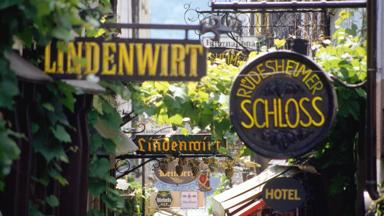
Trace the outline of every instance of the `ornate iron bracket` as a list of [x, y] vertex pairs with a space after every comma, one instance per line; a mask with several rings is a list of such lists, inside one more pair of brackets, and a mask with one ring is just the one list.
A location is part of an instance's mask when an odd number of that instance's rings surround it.
[[187, 40], [189, 36], [189, 31], [193, 30], [197, 31], [201, 34], [212, 32], [217, 40], [220, 38], [220, 34], [231, 32], [232, 32], [232, 29], [228, 28], [227, 26], [223, 25], [223, 22], [215, 22], [218, 20], [213, 19], [213, 21], [206, 21], [202, 22], [201, 21], [199, 25], [188, 25], [166, 24], [143, 24], [121, 23], [104, 23], [99, 26], [102, 28], [111, 29], [115, 28], [116, 29], [150, 29], [173, 30], [184, 30], [185, 32], [185, 39]]
[[[140, 154], [130, 154], [120, 155], [116, 157], [115, 169], [116, 174], [116, 178], [120, 178], [136, 170], [141, 167], [150, 162], [155, 161], [159, 162], [160, 157], [161, 158], [167, 158], [171, 157], [178, 158], [189, 158], [210, 157], [222, 157], [232, 159], [232, 157], [228, 155], [224, 154], [186, 154], [181, 153], [177, 154], [146, 154], [148, 155]], [[148, 159], [138, 165], [134, 167], [131, 167], [131, 162], [129, 161], [133, 159]], [[124, 165], [116, 166], [120, 161], [124, 161]]]

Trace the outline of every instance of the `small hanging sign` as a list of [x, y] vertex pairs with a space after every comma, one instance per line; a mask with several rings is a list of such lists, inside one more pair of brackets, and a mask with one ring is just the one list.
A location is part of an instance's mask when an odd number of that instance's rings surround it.
[[236, 131], [245, 144], [258, 154], [273, 158], [285, 158], [297, 156], [306, 153], [314, 148], [323, 141], [332, 125], [336, 112], [336, 98], [334, 90], [327, 76], [319, 66], [305, 56], [297, 53], [286, 51], [276, 51], [260, 56], [245, 66], [236, 78], [233, 84], [230, 97], [230, 117]]
[[173, 184], [177, 185], [182, 184], [186, 184], [191, 182], [195, 180], [197, 176], [195, 175], [194, 174], [190, 166], [186, 164], [182, 166], [182, 170], [181, 173], [177, 173], [176, 168], [178, 165], [178, 160], [173, 160], [173, 161], [167, 164], [167, 168], [166, 172], [165, 172], [159, 168], [161, 167], [155, 167], [154, 172], [155, 176], [161, 181], [169, 184]]
[[139, 149], [137, 152], [139, 154], [177, 154], [181, 153], [184, 154], [212, 154], [217, 153], [219, 148], [223, 146], [223, 142], [219, 140], [215, 141], [211, 140], [211, 135], [173, 135], [169, 137], [162, 135], [136, 135], [134, 142], [138, 145]]
[[280, 177], [281, 178], [276, 178], [268, 181], [264, 186], [262, 192], [262, 197], [265, 202], [267, 206], [275, 210], [278, 210], [283, 212], [287, 211], [292, 210], [299, 207], [304, 203], [306, 194], [303, 185], [298, 181], [292, 178]]
[[161, 208], [170, 208], [173, 200], [172, 196], [170, 191], [159, 191], [157, 194], [155, 199], [158, 207]]

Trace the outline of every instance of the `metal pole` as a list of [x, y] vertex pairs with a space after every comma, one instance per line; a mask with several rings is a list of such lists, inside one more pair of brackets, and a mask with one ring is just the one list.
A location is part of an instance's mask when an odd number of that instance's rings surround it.
[[145, 24], [127, 23], [104, 23], [99, 25], [102, 28], [118, 28], [137, 29], [157, 29], [176, 30], [200, 30], [202, 26], [198, 25], [189, 25], [169, 24]]
[[375, 200], [379, 198], [379, 194], [377, 190], [377, 184], [376, 161], [376, 135], [377, 137], [376, 128], [376, 113], [377, 109], [376, 105], [376, 84], [377, 62], [377, 52], [376, 48], [377, 44], [377, 0], [369, 0], [367, 4], [368, 27], [367, 32], [367, 65], [368, 69], [367, 80], [367, 111], [366, 146], [367, 160], [366, 167], [367, 173], [366, 182], [366, 188], [371, 198]]
[[[145, 164], [142, 167], [142, 198], [141, 202], [142, 210], [142, 214], [140, 215], [145, 216], [145, 197], [144, 199], [145, 191]], [[145, 163], [145, 161], [144, 157], [141, 161], [143, 163]]]
[[234, 2], [236, 3], [230, 2], [212, 2], [211, 6], [213, 10], [231, 9], [235, 10], [239, 10], [268, 9], [312, 9], [317, 8], [321, 9], [328, 8], [362, 8], [366, 7], [367, 3], [365, 0], [364, 1], [360, 0], [361, 1], [327, 1], [305, 2], [266, 2], [267, 1], [259, 2]]

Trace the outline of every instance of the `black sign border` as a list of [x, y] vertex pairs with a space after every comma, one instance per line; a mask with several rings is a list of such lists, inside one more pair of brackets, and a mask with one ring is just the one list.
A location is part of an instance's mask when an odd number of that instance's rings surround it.
[[[240, 138], [245, 144], [249, 148], [256, 153], [266, 157], [272, 158], [283, 159], [299, 156], [307, 153], [316, 148], [320, 146], [320, 145], [328, 135], [330, 130], [334, 125], [336, 117], [337, 109], [337, 99], [335, 90], [331, 84], [331, 80], [321, 67], [313, 61], [306, 56], [296, 52], [288, 51], [274, 51], [258, 56], [253, 60], [245, 65], [238, 74], [232, 84], [231, 89], [230, 98], [230, 116], [231, 122], [236, 132]], [[248, 73], [252, 68], [261, 62], [263, 62], [271, 58], [287, 58], [300, 61], [306, 65], [310, 65], [311, 68], [317, 68], [319, 71], [318, 75], [322, 81], [323, 79], [328, 94], [330, 103], [333, 105], [333, 109], [329, 110], [328, 116], [331, 116], [327, 126], [322, 127], [323, 132], [318, 135], [312, 142], [302, 148], [301, 151], [287, 152], [274, 152], [263, 149], [256, 145], [252, 145], [253, 141], [247, 138], [246, 134], [240, 126], [238, 117], [234, 113], [234, 106], [235, 108], [234, 100], [231, 100], [236, 95], [236, 91], [234, 88], [235, 84], [237, 86], [240, 80], [240, 75]]]

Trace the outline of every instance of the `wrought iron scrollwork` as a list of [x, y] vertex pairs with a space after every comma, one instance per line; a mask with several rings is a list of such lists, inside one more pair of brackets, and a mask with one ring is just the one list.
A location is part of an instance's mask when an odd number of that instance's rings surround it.
[[[231, 39], [238, 44], [240, 48], [247, 51], [252, 50], [260, 51], [261, 46], [253, 47], [248, 46], [243, 43], [243, 38], [248, 37], [253, 38], [259, 44], [265, 45], [267, 48], [274, 45], [274, 39], [281, 39], [292, 40], [299, 38], [307, 40], [310, 44], [315, 41], [329, 37], [329, 17], [332, 11], [326, 9], [284, 10], [280, 9], [270, 10], [217, 10], [203, 11], [198, 8], [191, 8], [190, 3], [184, 6], [186, 10], [184, 16], [186, 23], [195, 23], [199, 22], [203, 24], [203, 30], [198, 35], [204, 34], [208, 30], [214, 32], [216, 36], [225, 33]], [[288, 42], [286, 46], [290, 46]]]

